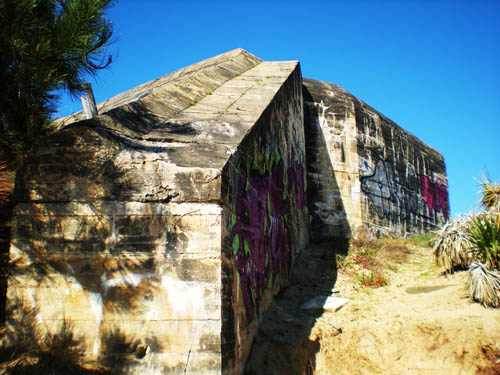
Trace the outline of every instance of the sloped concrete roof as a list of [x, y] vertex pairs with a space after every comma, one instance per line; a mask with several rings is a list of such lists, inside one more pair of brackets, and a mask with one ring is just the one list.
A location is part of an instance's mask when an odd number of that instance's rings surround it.
[[[119, 94], [97, 105], [98, 113], [111, 118], [121, 118], [124, 112], [135, 113], [139, 116], [144, 116], [145, 111], [154, 116], [165, 117], [172, 117], [199, 100], [226, 82], [259, 64], [262, 60], [242, 49], [236, 49], [189, 66]], [[61, 127], [85, 119], [85, 114], [81, 111], [58, 120]]]
[[[60, 120], [62, 125], [60, 130], [41, 146], [38, 155], [44, 155], [43, 161], [30, 167], [35, 169], [23, 175], [25, 189], [16, 189], [19, 201], [44, 200], [50, 196], [68, 200], [95, 199], [113, 199], [146, 201], [167, 199], [182, 200], [183, 196], [176, 195], [176, 186], [189, 186], [196, 183], [198, 187], [191, 192], [198, 197], [218, 199], [220, 171], [290, 76], [300, 80], [300, 70], [298, 61], [265, 62], [241, 49], [237, 49], [193, 65], [128, 91], [99, 104], [101, 114], [91, 119], [82, 119], [83, 114], [79, 113]], [[85, 188], [85, 193], [73, 188], [62, 179], [53, 175], [64, 175], [68, 178], [76, 173], [85, 181], [78, 185]], [[52, 184], [39, 184], [37, 174], [44, 175]], [[164, 189], [168, 184], [168, 192], [155, 190]]]

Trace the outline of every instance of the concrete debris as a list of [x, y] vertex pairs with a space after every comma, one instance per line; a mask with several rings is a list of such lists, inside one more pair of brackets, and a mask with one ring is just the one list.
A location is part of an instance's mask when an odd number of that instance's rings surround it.
[[347, 298], [322, 296], [318, 296], [303, 304], [300, 308], [302, 310], [311, 310], [309, 311], [320, 310], [333, 312], [337, 311], [345, 305], [351, 301]]

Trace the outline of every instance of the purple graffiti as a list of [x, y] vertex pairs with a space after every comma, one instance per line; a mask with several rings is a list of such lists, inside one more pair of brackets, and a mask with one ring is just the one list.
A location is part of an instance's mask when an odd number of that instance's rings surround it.
[[445, 219], [448, 220], [449, 214], [448, 192], [446, 186], [443, 184], [439, 183], [439, 181], [433, 182], [426, 176], [421, 176], [420, 180], [421, 182], [421, 195], [423, 200], [426, 204], [430, 212], [431, 210], [437, 212], [441, 211]]
[[290, 186], [294, 186], [296, 190], [297, 204], [297, 208], [302, 209], [306, 203], [307, 196], [304, 190], [304, 169], [302, 165], [296, 162], [295, 168], [289, 168], [288, 173], [288, 177]]
[[[239, 274], [241, 291], [245, 308], [247, 321], [252, 321], [259, 310], [259, 303], [265, 289], [277, 279], [278, 275], [288, 279], [290, 272], [292, 250], [289, 229], [290, 199], [287, 194], [294, 190], [298, 207], [302, 208], [305, 202], [304, 175], [302, 166], [298, 164], [292, 168], [288, 168], [286, 177], [283, 159], [273, 164], [270, 169], [264, 172], [252, 169], [240, 168], [235, 206], [235, 220], [231, 233], [232, 247], [235, 254], [235, 263]], [[290, 188], [286, 189], [285, 178]]]

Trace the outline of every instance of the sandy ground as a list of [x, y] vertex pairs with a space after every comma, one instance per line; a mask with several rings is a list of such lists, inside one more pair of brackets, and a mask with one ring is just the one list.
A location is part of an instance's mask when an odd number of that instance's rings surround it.
[[469, 301], [465, 286], [467, 271], [444, 276], [435, 265], [431, 250], [427, 248], [414, 248], [404, 264], [392, 265], [386, 272], [389, 282], [387, 286], [376, 288], [361, 288], [351, 272], [339, 271], [333, 295], [350, 298], [351, 302], [335, 313], [324, 313], [315, 321], [310, 338], [319, 338], [319, 348], [314, 359], [314, 375], [341, 374], [399, 374], [403, 375], [466, 374], [500, 374], [500, 363], [492, 369], [500, 354], [500, 309], [488, 309]]

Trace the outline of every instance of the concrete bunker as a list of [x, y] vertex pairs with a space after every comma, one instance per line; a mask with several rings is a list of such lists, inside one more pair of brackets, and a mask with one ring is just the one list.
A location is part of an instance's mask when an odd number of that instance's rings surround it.
[[[266, 62], [240, 49], [195, 64], [129, 91], [98, 105], [100, 116], [86, 121], [81, 113], [60, 120], [61, 129], [28, 160], [18, 174], [15, 191], [16, 202], [10, 256], [16, 267], [9, 279], [8, 299], [36, 308], [37, 320], [52, 333], [68, 322], [90, 361], [102, 361], [110, 352], [132, 360], [120, 362], [124, 371], [133, 374], [241, 374], [260, 320], [276, 294], [289, 280], [295, 256], [306, 249], [310, 240], [352, 236], [363, 230], [374, 234], [419, 233], [438, 226], [447, 219], [449, 209], [443, 156], [340, 88], [320, 81], [302, 80], [298, 62]], [[134, 345], [112, 346], [119, 339]]]

